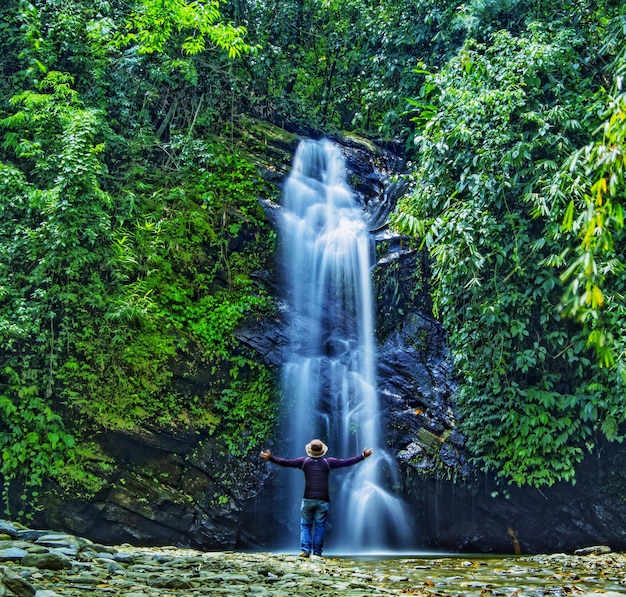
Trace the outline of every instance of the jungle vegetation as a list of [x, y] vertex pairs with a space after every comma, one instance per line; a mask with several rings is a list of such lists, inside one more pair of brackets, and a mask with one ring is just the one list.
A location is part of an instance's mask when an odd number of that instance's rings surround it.
[[[232, 454], [245, 456], [271, 433], [277, 401], [274, 374], [239, 345], [232, 332], [243, 319], [271, 313], [273, 303], [253, 277], [272, 256], [274, 237], [257, 199], [270, 193], [246, 150], [244, 130], [258, 120], [295, 131], [352, 131], [401, 149], [408, 156], [410, 191], [394, 213], [394, 224], [432, 253], [435, 312], [447, 329], [460, 383], [458, 402], [469, 447], [476, 462], [508, 482], [541, 486], [575, 478], [576, 464], [607, 441], [622, 441], [625, 429], [625, 251], [623, 218], [626, 114], [626, 12], [620, 0], [469, 0], [465, 5], [443, 0], [16, 0], [0, 5], [0, 460], [5, 502], [12, 483], [19, 482], [34, 496], [45, 477], [52, 477], [70, 492], [97, 490], [99, 468], [107, 465], [91, 438], [108, 429], [132, 429], [138, 426], [184, 427], [219, 435]], [[200, 368], [212, 372], [201, 391], [191, 382]]]

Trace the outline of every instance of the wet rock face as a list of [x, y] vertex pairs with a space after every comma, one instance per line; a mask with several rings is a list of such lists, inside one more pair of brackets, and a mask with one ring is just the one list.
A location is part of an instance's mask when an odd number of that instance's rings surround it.
[[228, 456], [208, 438], [200, 438], [193, 434], [173, 436], [161, 431], [142, 430], [136, 433], [111, 432], [99, 439], [104, 450], [116, 459], [116, 469], [101, 492], [91, 500], [65, 499], [53, 487], [49, 487], [44, 508], [34, 514], [34, 522], [40, 525], [65, 530], [105, 544], [128, 543], [139, 545], [172, 545], [208, 549], [229, 549], [254, 543], [241, 528], [242, 505], [255, 496], [267, 475], [257, 459], [241, 460]]
[[[404, 473], [404, 486], [400, 488], [415, 513], [419, 535], [415, 545], [427, 548], [472, 552], [513, 553], [518, 549], [525, 553], [572, 551], [580, 546], [603, 542], [615, 549], [626, 549], [626, 502], [617, 498], [624, 483], [607, 470], [624, 470], [619, 446], [605, 449], [605, 472], [591, 461], [580, 468], [576, 486], [564, 483], [542, 489], [501, 486], [491, 477], [472, 469], [465, 448], [465, 439], [458, 429], [454, 401], [456, 389], [451, 364], [447, 357], [445, 332], [431, 312], [428, 259], [409, 240], [394, 233], [387, 225], [387, 217], [403, 189], [402, 185], [391, 182], [391, 174], [402, 166], [400, 160], [383, 152], [375, 153], [353, 141], [341, 145], [349, 167], [354, 174], [357, 197], [369, 215], [369, 224], [376, 248], [376, 264], [373, 271], [376, 308], [378, 390], [384, 409], [387, 438]], [[280, 485], [272, 486], [272, 479], [257, 510], [262, 521], [277, 525], [286, 523], [276, 513], [288, 513], [290, 505], [280, 502]], [[273, 364], [280, 365], [281, 325], [278, 321], [270, 345]]]
[[379, 319], [377, 325], [379, 339], [378, 354], [378, 388], [385, 407], [388, 437], [397, 454], [397, 458], [403, 466], [421, 471], [456, 476], [468, 476], [469, 468], [463, 451], [464, 437], [457, 431], [453, 400], [455, 388], [450, 364], [447, 358], [445, 335], [440, 323], [433, 318], [430, 308], [428, 281], [428, 265], [423, 255], [409, 248], [403, 251], [397, 250], [384, 255], [375, 268], [374, 276], [377, 286]]

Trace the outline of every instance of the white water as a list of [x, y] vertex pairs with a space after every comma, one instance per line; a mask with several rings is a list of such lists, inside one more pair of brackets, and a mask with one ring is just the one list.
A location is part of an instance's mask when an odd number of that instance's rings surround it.
[[[345, 162], [338, 148], [330, 142], [306, 140], [300, 144], [294, 158], [293, 169], [285, 184], [282, 226], [282, 243], [286, 267], [286, 288], [293, 312], [288, 331], [292, 350], [283, 372], [283, 388], [287, 414], [283, 432], [290, 437], [290, 458], [304, 454], [304, 445], [317, 436], [329, 445], [328, 456], [345, 458], [359, 454], [364, 447], [374, 448], [374, 454], [363, 462], [331, 473], [331, 512], [325, 546], [340, 551], [355, 553], [397, 550], [411, 544], [411, 524], [403, 503], [393, 492], [398, 483], [394, 459], [385, 451], [380, 424], [380, 411], [376, 387], [373, 301], [370, 275], [372, 246], [362, 211], [358, 206], [346, 181]], [[303, 476], [292, 472], [292, 501], [299, 504]]]

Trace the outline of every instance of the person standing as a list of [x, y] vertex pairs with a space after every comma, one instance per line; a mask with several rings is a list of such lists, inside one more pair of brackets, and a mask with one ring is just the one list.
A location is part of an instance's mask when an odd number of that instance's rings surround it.
[[329, 476], [331, 471], [335, 469], [355, 465], [371, 455], [374, 449], [364, 448], [360, 455], [345, 459], [331, 458], [324, 458], [329, 448], [319, 439], [313, 439], [305, 446], [306, 456], [290, 459], [273, 456], [269, 450], [261, 450], [260, 455], [263, 460], [272, 462], [281, 466], [301, 469], [305, 476], [305, 483], [304, 494], [301, 505], [301, 524], [300, 541], [301, 551], [299, 557], [308, 558], [312, 554], [318, 557], [322, 556], [325, 531], [325, 526], [330, 504], [329, 487]]

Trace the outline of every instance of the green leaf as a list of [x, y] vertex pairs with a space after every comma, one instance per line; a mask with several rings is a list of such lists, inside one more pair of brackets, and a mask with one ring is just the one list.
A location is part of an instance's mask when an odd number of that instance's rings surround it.
[[562, 228], [567, 231], [571, 230], [573, 225], [574, 209], [574, 202], [572, 199], [568, 204], [564, 213], [562, 223]]

